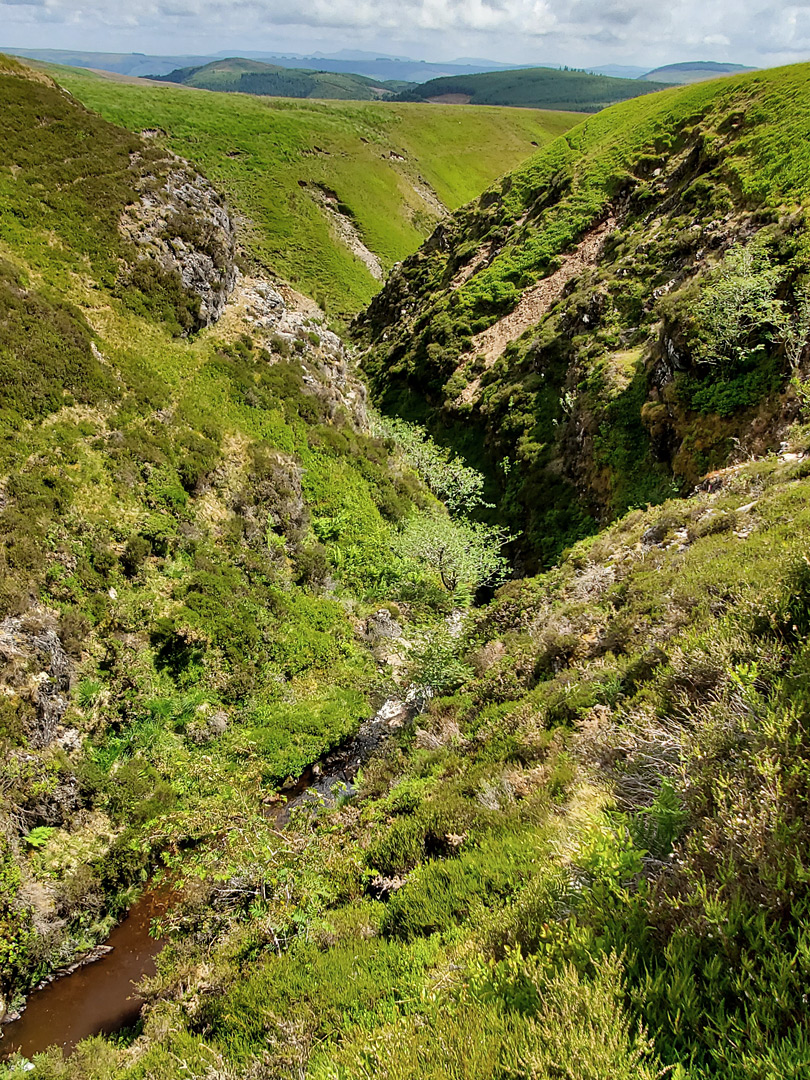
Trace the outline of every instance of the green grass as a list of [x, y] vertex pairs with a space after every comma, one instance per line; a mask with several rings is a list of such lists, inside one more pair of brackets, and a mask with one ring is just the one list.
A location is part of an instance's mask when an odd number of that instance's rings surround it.
[[[764, 237], [785, 278], [803, 266], [802, 232], [765, 212], [807, 197], [803, 146], [783, 105], [806, 91], [806, 68], [734, 83], [666, 97], [667, 116], [639, 102], [635, 135], [627, 106], [596, 118], [450, 226], [451, 255], [427, 253], [406, 268], [405, 284], [449, 281], [462, 224], [491, 224], [509, 249], [486, 280], [505, 282], [525, 240], [530, 271], [541, 270], [619, 189], [679, 155], [736, 132], [695, 195], [688, 169], [652, 246], [640, 208], [614, 239], [606, 277], [575, 282], [562, 314], [598, 313], [596, 330], [573, 334], [574, 361], [560, 344], [573, 321], [511, 351], [492, 371], [481, 415], [465, 417], [471, 446], [485, 424], [498, 425], [521, 451], [502, 472], [542, 501], [537, 462], [560, 477], [551, 437], [574, 403], [584, 417], [615, 522], [577, 542], [543, 575], [511, 581], [463, 619], [451, 643], [442, 617], [451, 601], [396, 565], [390, 525], [431, 499], [384, 443], [355, 431], [303, 375], [311, 354], [268, 355], [247, 338], [216, 327], [178, 337], [158, 311], [134, 310], [114, 287], [129, 252], [114, 225], [131, 191], [130, 150], [144, 147], [48, 87], [0, 74], [8, 141], [0, 179], [0, 359], [3, 363], [1, 561], [3, 614], [23, 614], [23, 632], [41, 634], [49, 610], [76, 674], [65, 724], [83, 734], [82, 750], [32, 746], [40, 656], [26, 669], [7, 656], [0, 706], [0, 991], [10, 999], [76, 950], [89, 947], [133, 894], [129, 888], [161, 853], [179, 899], [161, 923], [172, 935], [151, 983], [143, 1030], [89, 1040], [66, 1060], [58, 1049], [0, 1074], [54, 1080], [297, 1075], [323, 1080], [614, 1077], [618, 1080], [799, 1080], [806, 1075], [810, 1037], [805, 997], [810, 970], [810, 568], [810, 428], [790, 431], [790, 457], [766, 456], [725, 474], [717, 491], [664, 500], [641, 418], [679, 400], [646, 400], [645, 339], [625, 341], [641, 286], [658, 287], [694, 214], [753, 207], [773, 227]], [[369, 616], [391, 601], [407, 640], [447, 643], [454, 685], [396, 733], [335, 806], [299, 808], [284, 830], [268, 811], [275, 785], [345, 737], [391, 688], [390, 668], [365, 646]], [[472, 280], [458, 302], [419, 312], [440, 346], [450, 348], [462, 317], [493, 318], [501, 309]], [[710, 276], [669, 297], [654, 319], [685, 320], [718, 279]], [[748, 416], [712, 414], [721, 436], [746, 433]], [[688, 433], [707, 457], [713, 430], [703, 418]], [[420, 644], [408, 660], [415, 681], [434, 660]], [[567, 198], [542, 202], [555, 176], [569, 183]], [[58, 921], [30, 904], [45, 893], [58, 905]], [[643, 494], [660, 505], [622, 512]], [[485, 230], [462, 237], [468, 258]], [[735, 129], [743, 95], [751, 123]], [[100, 172], [87, 144], [106, 148]], [[781, 174], [766, 158], [784, 146]]]
[[422, 176], [445, 206], [454, 209], [478, 195], [493, 180], [573, 124], [574, 118], [562, 113], [442, 108], [425, 105], [259, 99], [245, 95], [218, 95], [176, 86], [129, 85], [63, 68], [54, 71], [60, 81], [77, 98], [109, 120], [132, 130], [163, 129], [170, 148], [200, 167], [246, 215], [245, 242], [255, 256], [303, 292], [320, 300], [331, 315], [346, 318], [364, 306], [379, 287], [362, 262], [334, 237], [320, 207], [301, 184], [322, 185], [335, 192], [352, 217], [364, 241], [387, 269], [414, 251], [436, 223], [436, 216], [414, 188]]
[[[415, 477], [395, 467], [386, 446], [354, 429], [317, 364], [307, 376], [301, 362], [321, 340], [314, 330], [284, 355], [269, 353], [245, 335], [245, 325], [184, 335], [148, 293], [136, 305], [126, 277], [138, 254], [117, 227], [122, 209], [137, 198], [138, 169], [151, 170], [160, 184], [166, 161], [151, 145], [89, 111], [50, 82], [0, 60], [0, 103], [6, 138], [0, 172], [0, 468], [0, 619], [32, 616], [32, 602], [71, 653], [70, 668], [82, 668], [65, 723], [84, 732], [83, 750], [70, 759], [45, 738], [37, 750], [39, 715], [24, 663], [4, 669], [0, 743], [3, 829], [9, 828], [10, 862], [27, 857], [13, 809], [41, 796], [48, 802], [61, 783], [75, 784], [82, 805], [110, 818], [104, 863], [74, 867], [54, 881], [67, 913], [47, 942], [33, 931], [29, 907], [12, 903], [19, 880], [0, 904], [0, 986], [5, 999], [29, 984], [60, 957], [89, 946], [98, 930], [86, 907], [114, 907], [116, 892], [139, 878], [151, 859], [153, 828], [165, 830], [161, 848], [171, 843], [169, 814], [189, 815], [179, 831], [208, 835], [223, 808], [247, 794], [252, 802], [350, 735], [370, 713], [381, 676], [350, 615], [388, 596], [397, 573], [393, 523], [427, 498]], [[71, 812], [37, 810], [29, 825], [60, 825], [54, 845], [75, 831]], [[212, 761], [206, 723], [216, 710], [228, 717]], [[138, 646], [118, 651], [119, 632]]]
[[402, 92], [398, 98], [403, 101], [440, 101], [446, 97], [457, 96], [474, 105], [496, 105], [595, 112], [614, 103], [661, 90], [667, 83], [615, 78], [583, 72], [538, 67], [515, 70], [436, 78]]

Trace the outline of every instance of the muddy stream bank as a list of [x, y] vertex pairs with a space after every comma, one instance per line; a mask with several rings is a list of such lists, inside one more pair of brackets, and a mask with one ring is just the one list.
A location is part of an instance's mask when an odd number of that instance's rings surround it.
[[[79, 966], [29, 994], [23, 1013], [0, 1028], [0, 1062], [18, 1052], [28, 1059], [56, 1044], [69, 1054], [81, 1040], [97, 1033], [111, 1034], [137, 1023], [143, 1004], [135, 988], [142, 979], [155, 973], [157, 957], [165, 942], [149, 936], [152, 921], [164, 914], [176, 897], [169, 886], [147, 887], [122, 922], [115, 927], [104, 945], [94, 950]], [[394, 731], [403, 726], [412, 713], [412, 707], [392, 697], [361, 727], [352, 739], [306, 770], [299, 779], [281, 790], [282, 800], [269, 811], [283, 825], [294, 808], [316, 801], [333, 801], [338, 793], [348, 793], [359, 769]]]

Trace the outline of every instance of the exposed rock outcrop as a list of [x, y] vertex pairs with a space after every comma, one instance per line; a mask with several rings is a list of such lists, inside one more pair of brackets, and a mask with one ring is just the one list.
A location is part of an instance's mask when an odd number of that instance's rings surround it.
[[325, 316], [313, 301], [297, 293], [288, 286], [264, 279], [244, 277], [240, 279], [229, 306], [225, 328], [235, 332], [247, 324], [252, 336], [265, 345], [273, 355], [297, 355], [305, 372], [304, 381], [313, 394], [331, 403], [332, 413], [344, 409], [357, 430], [366, 431], [368, 427], [365, 384], [358, 377], [342, 338], [325, 327]]
[[153, 258], [165, 271], [178, 273], [184, 289], [200, 299], [199, 325], [209, 325], [220, 318], [236, 283], [238, 272], [235, 264], [236, 244], [235, 226], [223, 199], [212, 185], [183, 160], [172, 156], [168, 173], [161, 184], [156, 184], [155, 176], [148, 171], [139, 182], [140, 202], [127, 208], [121, 222], [121, 230], [143, 253], [143, 258]]
[[49, 746], [55, 739], [58, 727], [67, 708], [72, 669], [71, 663], [58, 636], [55, 617], [45, 612], [32, 611], [23, 616], [5, 618], [0, 625], [0, 693], [7, 699], [20, 699], [30, 707], [25, 712], [26, 733], [31, 746], [37, 748]]

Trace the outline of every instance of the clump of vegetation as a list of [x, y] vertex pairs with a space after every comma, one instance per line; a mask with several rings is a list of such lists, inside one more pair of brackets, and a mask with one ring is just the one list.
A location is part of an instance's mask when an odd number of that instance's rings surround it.
[[752, 359], [752, 352], [765, 353], [767, 341], [773, 341], [782, 313], [782, 306], [776, 296], [782, 270], [773, 265], [765, 247], [759, 242], [734, 247], [726, 254], [712, 280], [702, 288], [693, 315], [695, 330], [694, 354], [698, 362], [716, 366], [721, 376], [727, 376]]
[[464, 519], [453, 519], [442, 513], [428, 510], [407, 520], [399, 541], [400, 552], [405, 556], [437, 572], [445, 588], [453, 594], [457, 591], [475, 593], [479, 588], [501, 584], [507, 575], [509, 565], [500, 550], [509, 538], [503, 529]]
[[461, 512], [467, 514], [484, 505], [484, 477], [480, 472], [467, 465], [461, 457], [446, 447], [440, 447], [422, 427], [399, 419], [377, 415], [373, 419], [373, 431], [379, 437], [392, 440], [407, 462], [420, 476], [437, 498], [443, 502], [451, 513]]

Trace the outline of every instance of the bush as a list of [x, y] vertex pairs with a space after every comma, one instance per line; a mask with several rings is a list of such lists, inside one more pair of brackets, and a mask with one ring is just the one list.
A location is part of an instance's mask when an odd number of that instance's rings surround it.
[[135, 577], [143, 564], [152, 551], [152, 545], [146, 537], [141, 535], [133, 535], [127, 541], [121, 560], [122, 567], [126, 577], [131, 579]]
[[416, 561], [426, 569], [437, 573], [444, 588], [451, 592], [473, 593], [483, 586], [495, 587], [506, 579], [508, 566], [506, 558], [501, 554], [501, 549], [510, 538], [505, 529], [465, 519], [453, 519], [438, 511], [429, 510], [412, 516], [406, 521], [398, 540], [398, 550], [403, 557]]
[[762, 340], [773, 337], [781, 322], [781, 305], [776, 296], [782, 269], [773, 266], [766, 248], [761, 242], [754, 240], [744, 246], [736, 245], [727, 252], [717, 271], [704, 286], [693, 310], [695, 337], [694, 355], [698, 361], [718, 367], [725, 378], [734, 373], [740, 363], [749, 359], [752, 348], [761, 347]]

